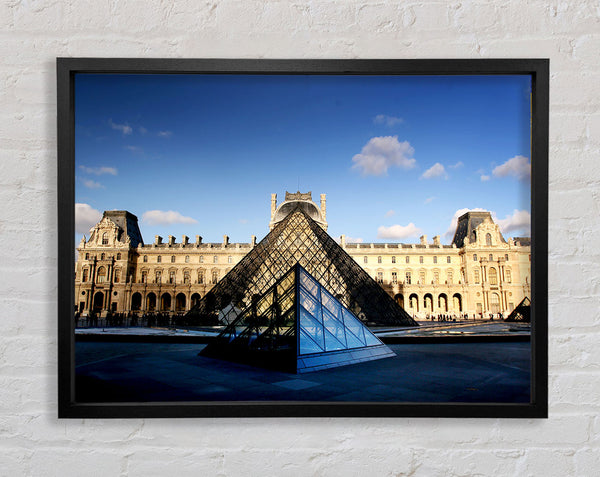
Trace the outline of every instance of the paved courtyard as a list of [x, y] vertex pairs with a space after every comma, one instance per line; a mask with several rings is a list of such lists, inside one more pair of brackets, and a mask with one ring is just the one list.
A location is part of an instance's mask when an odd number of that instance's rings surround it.
[[76, 343], [76, 400], [83, 402], [231, 401], [368, 401], [377, 402], [449, 402], [518, 403], [529, 402], [530, 390], [530, 342], [483, 342], [412, 344], [389, 344], [390, 348], [396, 353], [396, 357], [300, 375], [282, 373], [200, 356], [198, 352], [204, 348], [205, 344], [173, 343], [81, 342]]

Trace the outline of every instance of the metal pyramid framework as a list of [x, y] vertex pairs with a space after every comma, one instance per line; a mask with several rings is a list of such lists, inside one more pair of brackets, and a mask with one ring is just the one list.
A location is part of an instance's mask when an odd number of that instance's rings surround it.
[[298, 207], [292, 211], [225, 276], [215, 286], [187, 315], [187, 322], [192, 324], [231, 323], [239, 317], [241, 312], [250, 305], [254, 296], [261, 296], [297, 263], [330, 291], [341, 304], [369, 325], [419, 326], [411, 316], [402, 309], [317, 223]]
[[509, 315], [504, 321], [509, 322], [524, 322], [531, 323], [530, 308], [531, 303], [529, 298], [525, 297]]
[[230, 360], [295, 373], [303, 373], [396, 356], [393, 352], [384, 344], [355, 316], [348, 310], [297, 263], [262, 296], [255, 296], [250, 305], [217, 338], [202, 351], [202, 355]]

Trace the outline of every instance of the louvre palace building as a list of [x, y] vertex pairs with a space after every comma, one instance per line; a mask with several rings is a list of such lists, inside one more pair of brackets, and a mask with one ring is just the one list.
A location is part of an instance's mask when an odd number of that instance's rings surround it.
[[[220, 243], [207, 243], [197, 234], [194, 239], [155, 236], [153, 243], [145, 243], [139, 230], [137, 217], [128, 211], [105, 211], [101, 220], [91, 229], [89, 238], [83, 237], [78, 247], [75, 275], [75, 310], [82, 316], [95, 315], [104, 316], [108, 313], [166, 313], [172, 315], [183, 315], [196, 308], [211, 292], [226, 282], [241, 284], [246, 273], [259, 273], [258, 258], [261, 267], [271, 269], [281, 266], [279, 276], [256, 278], [266, 286], [278, 280], [298, 261], [306, 268], [311, 261], [319, 260], [319, 266], [309, 270], [312, 275], [322, 277], [327, 284], [333, 268], [343, 269], [343, 276], [364, 275], [360, 286], [369, 290], [373, 300], [380, 300], [371, 292], [384, 290], [389, 297], [413, 318], [420, 319], [442, 314], [452, 317], [487, 317], [491, 314], [507, 316], [521, 301], [530, 296], [530, 238], [504, 238], [489, 212], [468, 212], [460, 216], [451, 245], [442, 245], [438, 235], [429, 240], [423, 235], [418, 243], [347, 243], [344, 234], [336, 241], [327, 235], [326, 196], [321, 193], [320, 204], [314, 202], [310, 193], [286, 193], [285, 200], [278, 205], [276, 193], [271, 198], [270, 233], [259, 243], [253, 235], [249, 243], [231, 243], [226, 235]], [[301, 259], [295, 258], [289, 248], [276, 250], [276, 241], [299, 241], [301, 236], [284, 232], [288, 227], [310, 227], [309, 233], [302, 232]], [[313, 250], [322, 246], [322, 255]]]

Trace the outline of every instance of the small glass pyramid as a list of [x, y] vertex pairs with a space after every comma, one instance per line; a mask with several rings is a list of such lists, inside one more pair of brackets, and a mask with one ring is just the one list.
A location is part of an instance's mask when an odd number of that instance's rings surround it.
[[354, 315], [347, 309], [300, 265], [296, 264], [262, 296], [253, 295], [251, 305], [219, 335], [215, 342], [206, 347], [201, 354], [259, 366], [298, 373], [302, 373], [395, 356], [393, 352], [384, 344]]

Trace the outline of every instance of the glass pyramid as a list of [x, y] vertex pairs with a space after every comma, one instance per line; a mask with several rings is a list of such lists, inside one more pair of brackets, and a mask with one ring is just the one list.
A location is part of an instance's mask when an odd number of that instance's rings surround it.
[[301, 266], [297, 263], [262, 296], [254, 295], [251, 303], [238, 318], [228, 325], [215, 341], [206, 347], [201, 354], [290, 372], [302, 373], [395, 356], [393, 352], [374, 335], [369, 329]]
[[531, 323], [530, 309], [531, 303], [529, 298], [525, 297], [517, 306], [508, 316], [504, 321], [509, 322], [524, 322]]
[[319, 282], [323, 284], [336, 300], [367, 324], [386, 325], [418, 326], [416, 322], [358, 264], [311, 218], [300, 208], [296, 208], [283, 220], [260, 242], [193, 308], [188, 312], [187, 322], [191, 324], [229, 324], [237, 320], [241, 313], [249, 307], [255, 294], [262, 296], [297, 263]]

